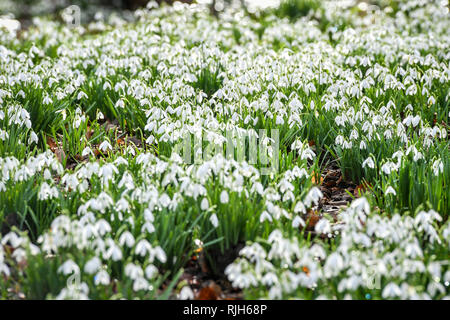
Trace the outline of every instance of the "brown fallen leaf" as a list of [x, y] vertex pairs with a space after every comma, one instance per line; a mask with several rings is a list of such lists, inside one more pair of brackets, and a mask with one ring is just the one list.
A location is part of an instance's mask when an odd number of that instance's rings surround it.
[[[321, 218], [319, 212], [311, 209], [309, 209], [304, 220], [305, 220], [306, 224], [306, 226], [305, 226], [307, 231], [313, 231], [315, 226], [317, 223]], [[299, 226], [300, 232], [303, 228], [302, 225]]]
[[210, 273], [210, 270], [207, 263], [205, 255], [203, 251], [201, 251], [198, 255], [198, 262], [200, 266], [202, 272], [206, 274]]
[[210, 280], [208, 286], [203, 287], [197, 294], [195, 298], [197, 300], [221, 300], [222, 291], [219, 285], [217, 285], [214, 281]]
[[88, 125], [87, 130], [85, 135], [87, 140], [91, 140], [90, 139], [94, 133], [94, 129], [93, 131]]
[[47, 136], [46, 140], [47, 144], [52, 152], [54, 153], [60, 163], [62, 163], [66, 156], [63, 149], [59, 145], [52, 137], [48, 136]]

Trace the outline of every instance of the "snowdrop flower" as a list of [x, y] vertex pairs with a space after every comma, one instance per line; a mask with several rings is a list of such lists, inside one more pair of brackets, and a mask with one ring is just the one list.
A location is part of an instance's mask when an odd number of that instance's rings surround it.
[[77, 100], [80, 100], [84, 98], [87, 99], [88, 97], [86, 93], [82, 91], [81, 91], [78, 93]]
[[367, 158], [367, 159], [363, 161], [362, 166], [364, 169], [367, 165], [368, 167], [373, 169], [375, 166], [374, 160], [370, 157]]
[[158, 270], [153, 264], [149, 264], [145, 269], [145, 275], [148, 279], [152, 279], [158, 274]]
[[267, 221], [272, 222], [272, 217], [268, 212], [264, 210], [261, 214], [259, 219], [260, 223], [262, 223], [266, 220], [269, 220]]
[[304, 203], [306, 207], [311, 207], [313, 203], [316, 205], [317, 205], [319, 201], [323, 196], [323, 194], [318, 187], [312, 187], [306, 196], [303, 202]]
[[[33, 130], [30, 134], [29, 140], [29, 144], [36, 143], [38, 142], [38, 137], [34, 131]], [[2, 140], [4, 140], [3, 138]]]
[[145, 239], [141, 239], [136, 245], [135, 248], [135, 252], [137, 255], [144, 256], [151, 252], [152, 251], [152, 247], [150, 243], [146, 240]]
[[400, 287], [396, 284], [392, 282], [385, 286], [385, 287], [382, 292], [382, 297], [385, 299], [389, 298], [393, 298], [400, 297], [402, 292], [401, 291]]
[[439, 159], [434, 161], [432, 167], [434, 175], [437, 176], [441, 173], [445, 172], [444, 171], [443, 163], [441, 159]]
[[385, 192], [385, 195], [391, 194], [395, 196], [396, 195], [396, 191], [395, 190], [392, 186], [388, 186]]
[[120, 99], [116, 102], [115, 107], [118, 108], [123, 108], [121, 109], [125, 108], [125, 105], [124, 100]]
[[99, 258], [98, 257], [94, 257], [88, 261], [85, 265], [84, 267], [84, 271], [89, 274], [93, 274], [99, 270], [101, 266], [101, 262]]
[[359, 150], [366, 150], [367, 148], [367, 143], [366, 145], [365, 141], [361, 141], [360, 144], [359, 148], [361, 149]]
[[159, 246], [158, 246], [154, 248], [153, 253], [160, 262], [164, 263], [168, 260], [167, 259], [166, 255], [163, 249]]
[[94, 280], [95, 285], [100, 285], [98, 284], [105, 285], [109, 285], [110, 281], [110, 277], [108, 273], [104, 270], [101, 270], [95, 275]]
[[101, 236], [105, 235], [107, 233], [111, 232], [111, 230], [112, 230], [110, 225], [106, 220], [102, 219], [98, 220], [95, 225], [96, 227], [96, 228]]
[[122, 259], [123, 255], [121, 250], [117, 245], [113, 245], [112, 244], [105, 254], [105, 258], [109, 259], [110, 258], [114, 261], [118, 261]]
[[427, 287], [427, 292], [431, 295], [429, 296], [434, 297], [438, 294], [444, 294], [446, 293], [446, 289], [445, 288], [442, 284], [435, 281], [430, 281]]
[[144, 231], [150, 234], [154, 232], [155, 231], [155, 227], [154, 226], [151, 222], [147, 221], [148, 222], [144, 223], [141, 229], [141, 232], [145, 232]]
[[216, 214], [214, 214], [210, 217], [210, 221], [212, 225], [216, 228], [218, 227], [219, 223], [218, 218]]
[[225, 204], [229, 202], [229, 196], [226, 190], [223, 190], [220, 195], [220, 202], [223, 204]]
[[144, 276], [144, 273], [141, 267], [136, 265], [132, 263], [128, 263], [125, 267], [124, 272], [126, 276], [133, 280]]
[[133, 290], [136, 292], [142, 290], [148, 290], [150, 286], [149, 285], [148, 281], [144, 278], [142, 277], [138, 277], [140, 278], [135, 279], [133, 283]]
[[189, 286], [185, 286], [180, 290], [179, 299], [182, 300], [193, 300], [194, 298], [194, 294]]
[[298, 228], [301, 225], [303, 227], [305, 226], [305, 222], [301, 217], [297, 216], [293, 219], [292, 223], [292, 227], [294, 228]]
[[94, 155], [94, 154], [90, 147], [85, 147], [83, 150], [81, 156], [82, 154], [82, 158], [83, 157], [90, 155]]
[[103, 151], [101, 152], [106, 152], [108, 150], [112, 150], [112, 148], [111, 144], [107, 141], [106, 140], [102, 142], [99, 146], [99, 150]]
[[171, 201], [170, 197], [165, 193], [163, 193], [159, 198], [159, 203], [160, 203], [162, 207], [167, 208], [169, 205]]
[[58, 191], [56, 187], [52, 187], [45, 182], [43, 182], [39, 191], [38, 196], [39, 200], [45, 200], [52, 199], [58, 197]]
[[209, 203], [207, 198], [203, 198], [201, 202], [201, 210], [205, 211], [208, 210], [209, 206]]
[[129, 231], [126, 231], [122, 233], [122, 234], [119, 238], [119, 243], [121, 246], [125, 245], [130, 248], [134, 246], [135, 240], [133, 236]]
[[323, 218], [324, 219], [320, 219], [315, 226], [315, 231], [319, 234], [327, 234], [331, 233], [331, 228], [330, 224], [328, 220]]
[[327, 259], [324, 267], [325, 273], [327, 277], [336, 276], [344, 267], [344, 261], [341, 255], [337, 252], [334, 252], [329, 255]]
[[80, 270], [78, 266], [73, 260], [69, 259], [68, 258], [58, 269], [58, 273], [61, 273], [65, 275], [73, 274], [79, 274]]

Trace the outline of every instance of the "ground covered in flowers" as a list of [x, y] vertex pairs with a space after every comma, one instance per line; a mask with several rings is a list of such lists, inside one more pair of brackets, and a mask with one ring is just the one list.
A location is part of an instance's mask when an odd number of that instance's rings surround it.
[[[228, 7], [216, 17], [203, 5], [148, 6], [135, 12], [135, 22], [98, 17], [94, 22], [74, 28], [56, 20], [39, 18], [27, 30], [0, 30], [0, 297], [6, 299], [185, 299], [189, 298], [244, 299], [436, 299], [449, 298], [450, 200], [450, 153], [448, 136], [450, 88], [450, 25], [448, 1], [290, 1], [273, 10], [257, 11]], [[254, 162], [234, 154], [210, 154], [206, 150], [238, 141], [238, 136], [257, 137], [261, 129], [268, 135], [260, 140], [264, 147]], [[188, 161], [178, 146], [192, 135], [192, 162]]]

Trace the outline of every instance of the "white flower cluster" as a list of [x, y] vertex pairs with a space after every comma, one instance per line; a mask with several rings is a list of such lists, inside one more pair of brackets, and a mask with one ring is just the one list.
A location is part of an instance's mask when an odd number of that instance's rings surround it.
[[252, 243], [241, 250], [239, 259], [227, 267], [226, 273], [234, 286], [247, 290], [260, 298], [280, 299], [288, 297], [301, 298], [316, 298], [339, 299], [352, 297], [355, 292], [361, 291], [373, 298], [421, 299], [442, 298], [449, 298], [450, 270], [447, 259], [437, 260], [426, 256], [429, 251], [438, 248], [447, 253], [450, 247], [450, 225], [448, 221], [440, 229], [437, 223], [443, 219], [433, 210], [419, 212], [415, 217], [395, 215], [391, 217], [381, 216], [375, 212], [371, 213], [366, 198], [361, 198], [354, 201], [349, 209], [342, 213], [343, 224], [337, 225], [334, 229], [339, 230], [339, 240], [331, 246], [318, 242], [306, 247], [297, 237], [285, 238], [279, 229], [273, 231], [264, 243]]

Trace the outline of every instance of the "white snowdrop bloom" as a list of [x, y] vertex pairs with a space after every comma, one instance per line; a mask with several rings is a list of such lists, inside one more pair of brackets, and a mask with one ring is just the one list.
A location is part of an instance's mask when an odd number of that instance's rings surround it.
[[437, 176], [441, 173], [445, 172], [444, 171], [443, 163], [441, 159], [439, 159], [434, 161], [432, 167], [434, 175]]
[[282, 299], [282, 290], [280, 286], [279, 285], [275, 285], [270, 288], [268, 296], [269, 296], [269, 299], [273, 300], [278, 299]]
[[124, 231], [119, 238], [119, 244], [122, 246], [126, 245], [127, 247], [131, 248], [135, 244], [135, 240], [133, 235], [128, 231]]
[[327, 277], [336, 276], [344, 267], [344, 261], [341, 255], [337, 252], [332, 252], [328, 257], [325, 263], [324, 269]]
[[141, 256], [145, 256], [152, 251], [153, 248], [149, 242], [145, 239], [141, 239], [136, 245], [135, 248], [135, 252], [136, 254]]
[[405, 247], [405, 254], [413, 259], [419, 257], [420, 259], [423, 255], [422, 250], [417, 242], [417, 241], [413, 243], [408, 243]]
[[12, 254], [12, 258], [13, 257], [15, 261], [19, 263], [25, 260], [27, 256], [27, 254], [25, 250], [21, 248], [16, 248]]
[[355, 200], [351, 203], [350, 208], [357, 210], [358, 212], [362, 212], [366, 214], [369, 214], [370, 212], [370, 206], [366, 198], [364, 197], [362, 197]]
[[295, 207], [294, 208], [294, 212], [297, 213], [306, 213], [306, 208], [302, 201], [298, 201]]
[[110, 281], [110, 277], [106, 270], [100, 270], [94, 277], [94, 281], [95, 285], [109, 285]]
[[266, 220], [269, 220], [267, 221], [272, 222], [272, 217], [265, 209], [261, 214], [259, 219], [260, 223], [262, 223]]
[[182, 300], [193, 300], [194, 298], [194, 294], [190, 287], [189, 286], [185, 286], [180, 290], [179, 299]]
[[125, 275], [131, 279], [134, 280], [140, 277], [142, 277], [144, 276], [144, 272], [141, 267], [132, 263], [129, 263], [125, 266], [124, 271]]
[[123, 108], [121, 109], [125, 108], [125, 103], [123, 99], [120, 99], [116, 102], [115, 107], [118, 108]]
[[99, 150], [103, 151], [101, 152], [106, 152], [108, 150], [112, 150], [112, 148], [111, 144], [107, 141], [106, 140], [102, 142], [99, 146]]
[[319, 234], [327, 234], [331, 233], [331, 226], [328, 220], [323, 218], [324, 219], [320, 219], [315, 226], [315, 231]]
[[8, 267], [4, 262], [3, 264], [0, 260], [0, 275], [2, 274], [6, 276], [7, 277], [11, 276], [10, 275], [10, 271]]
[[402, 292], [399, 286], [396, 284], [392, 282], [383, 287], [382, 296], [384, 299], [391, 298], [396, 298], [401, 296]]
[[105, 258], [108, 259], [110, 258], [114, 261], [118, 261], [122, 259], [123, 255], [121, 250], [117, 245], [113, 245], [109, 247], [105, 254]]
[[340, 135], [338, 135], [335, 140], [335, 144], [339, 145], [343, 145], [344, 141], [344, 137]]
[[391, 194], [395, 196], [396, 196], [396, 192], [394, 188], [392, 186], [388, 186], [385, 192], [385, 195]]
[[142, 290], [148, 290], [150, 286], [147, 280], [143, 277], [138, 277], [140, 278], [135, 279], [133, 283], [133, 290], [136, 292]]
[[277, 277], [275, 273], [271, 272], [269, 272], [265, 274], [261, 280], [261, 282], [263, 285], [272, 286], [273, 284], [277, 284], [279, 282]]
[[43, 104], [45, 105], [49, 105], [53, 103], [52, 99], [49, 97], [50, 96], [46, 94], [43, 99]]
[[419, 115], [418, 115], [414, 117], [413, 117], [411, 121], [411, 124], [414, 126], [412, 127], [416, 127], [419, 124], [421, 119]]
[[153, 253], [158, 260], [163, 263], [165, 263], [167, 261], [167, 257], [163, 249], [159, 246], [158, 246], [154, 248]]
[[295, 216], [295, 217], [292, 222], [292, 226], [293, 228], [297, 228], [301, 225], [303, 228], [305, 225], [305, 221], [299, 216]]
[[9, 139], [9, 135], [7, 131], [5, 130], [0, 129], [0, 140], [5, 141], [8, 139]]
[[304, 203], [306, 207], [311, 207], [313, 203], [314, 204], [317, 205], [319, 201], [323, 196], [323, 194], [318, 187], [314, 187], [310, 189], [303, 202]]
[[427, 291], [428, 293], [431, 297], [435, 297], [438, 294], [445, 294], [446, 292], [445, 286], [440, 283], [435, 281], [430, 281], [427, 287]]
[[38, 196], [39, 200], [45, 200], [52, 199], [58, 197], [59, 194], [57, 189], [56, 187], [52, 187], [45, 182], [43, 182], [39, 191]]
[[167, 208], [171, 202], [171, 200], [169, 196], [165, 193], [163, 193], [159, 198], [159, 203], [160, 203], [162, 207]]
[[[29, 141], [28, 140], [29, 144], [35, 143], [38, 143], [38, 139], [39, 141], [38, 137], [34, 131], [33, 130], [30, 134]], [[3, 138], [2, 140], [4, 140]]]
[[361, 141], [360, 144], [359, 148], [361, 149], [359, 150], [365, 150], [367, 149], [367, 145], [365, 141]]
[[211, 224], [216, 228], [218, 227], [219, 223], [219, 222], [218, 218], [216, 214], [212, 214], [214, 215], [211, 215], [210, 220]]
[[101, 262], [99, 258], [97, 257], [93, 257], [86, 263], [84, 267], [84, 271], [89, 274], [93, 274], [97, 272], [100, 268], [101, 266]]
[[125, 186], [126, 189], [129, 190], [133, 190], [135, 186], [133, 178], [129, 172], [125, 172], [122, 177], [122, 178], [119, 182], [118, 187], [121, 188]]
[[229, 202], [229, 196], [226, 190], [223, 190], [220, 195], [220, 202], [223, 204], [225, 204]]
[[148, 209], [148, 208], [144, 210], [144, 216], [145, 220], [149, 222], [153, 222], [154, 220], [154, 216], [151, 211], [151, 210]]
[[84, 98], [85, 99], [89, 98], [88, 97], [86, 93], [82, 91], [80, 91], [77, 96], [77, 100], [80, 100]]
[[81, 153], [82, 157], [84, 157], [90, 155], [94, 155], [94, 154], [90, 147], [85, 147], [82, 151], [82, 155]]
[[385, 163], [381, 166], [381, 170], [386, 174], [389, 175], [392, 171], [393, 167], [391, 162], [387, 162]]
[[88, 293], [89, 293], [89, 289], [88, 285], [84, 282], [79, 283], [79, 284], [75, 282], [75, 284], [68, 285], [67, 287], [62, 289], [60, 293], [56, 296], [56, 300], [89, 300]]
[[427, 269], [432, 276], [437, 279], [440, 279], [441, 275], [441, 264], [438, 262], [431, 262], [430, 264], [429, 262]]
[[362, 166], [364, 169], [367, 165], [368, 167], [373, 169], [375, 166], [374, 160], [370, 157], [367, 158], [367, 159], [363, 161]]
[[145, 269], [145, 276], [149, 279], [153, 279], [157, 274], [158, 276], [158, 270], [153, 264], [149, 264]]
[[106, 220], [102, 219], [101, 219], [96, 222], [95, 226], [101, 236], [105, 235], [107, 233], [111, 232], [111, 230], [112, 230], [110, 225]]
[[97, 110], [96, 120], [103, 120], [105, 118], [103, 113], [101, 111]]
[[208, 210], [209, 206], [209, 203], [207, 198], [203, 198], [201, 202], [201, 210], [205, 211]]
[[116, 203], [115, 209], [119, 212], [125, 212], [129, 210], [130, 206], [128, 202], [125, 198], [121, 198]]
[[58, 269], [58, 273], [61, 273], [65, 275], [75, 274], [79, 274], [80, 270], [79, 267], [73, 260], [69, 259], [68, 258]]
[[155, 227], [154, 226], [151, 222], [148, 221], [142, 225], [141, 232], [146, 232], [150, 234], [154, 232], [155, 231]]

